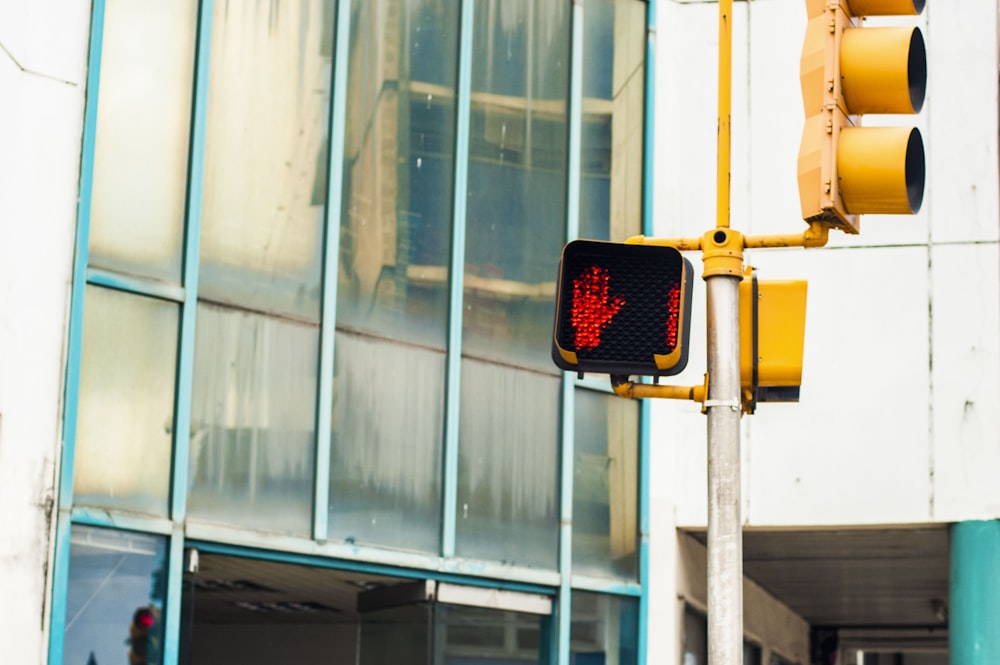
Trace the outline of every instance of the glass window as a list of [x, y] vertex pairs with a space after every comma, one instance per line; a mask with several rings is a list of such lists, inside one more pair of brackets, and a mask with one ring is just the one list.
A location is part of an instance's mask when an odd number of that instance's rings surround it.
[[179, 306], [173, 303], [94, 286], [87, 286], [80, 376], [74, 471], [74, 501], [78, 504], [122, 509], [162, 516], [167, 515], [170, 479]]
[[157, 0], [133, 0], [107, 3], [104, 20], [94, 164], [89, 251], [90, 263], [94, 266], [175, 283], [180, 281], [182, 234], [185, 213], [189, 136], [198, 2], [191, 0], [165, 3]]
[[455, 111], [455, 86], [459, 3], [433, 0], [353, 0], [344, 158], [344, 209], [341, 217], [338, 280], [337, 327], [329, 526], [330, 537], [428, 551], [439, 551], [441, 523], [441, 467], [443, 432]]
[[449, 665], [523, 665], [546, 662], [542, 650], [549, 647], [541, 637], [548, 634], [548, 626], [552, 620], [548, 616], [487, 608], [442, 604], [435, 607], [435, 649], [437, 653], [433, 662]]
[[262, 315], [200, 303], [197, 318], [191, 424], [188, 513], [192, 518], [210, 520], [247, 528], [307, 535], [311, 528], [315, 444], [314, 440], [318, 357], [318, 328]]
[[245, 2], [216, 2], [214, 9], [205, 151], [199, 298], [232, 304], [318, 323], [320, 297], [322, 230], [327, 194], [328, 124], [332, 63], [333, 0], [298, 0], [276, 4], [268, 0], [249, 0]]
[[560, 383], [558, 377], [491, 364], [467, 360], [463, 363], [457, 506], [456, 551], [461, 556], [539, 567], [556, 568], [558, 550], [559, 456], [557, 448]]
[[575, 411], [573, 514], [573, 573], [636, 579], [637, 572], [639, 403], [616, 396], [577, 388]]
[[566, 173], [566, 113], [570, 4], [557, 0], [531, 3], [477, 2], [473, 39], [467, 238], [464, 272], [462, 387], [456, 544], [459, 555], [551, 567], [556, 563], [558, 431], [559, 380], [550, 352], [555, 277], [564, 236]]
[[72, 527], [63, 652], [63, 665], [134, 663], [157, 665], [162, 664], [163, 616], [166, 593], [166, 547], [164, 538], [134, 533], [78, 526]]
[[442, 463], [444, 368], [443, 353], [345, 333], [338, 334], [335, 348], [337, 370], [331, 451], [329, 539], [379, 544], [402, 549], [436, 552], [440, 549]]
[[683, 655], [682, 665], [707, 665], [708, 659], [708, 646], [707, 621], [704, 615], [696, 612], [689, 607], [685, 607], [684, 616]]
[[570, 665], [635, 665], [638, 661], [638, 600], [634, 598], [624, 598], [603, 594], [574, 590], [571, 597]]
[[619, 241], [641, 232], [642, 207], [645, 89], [646, 3], [638, 0], [587, 0], [584, 7], [583, 89], [581, 137], [580, 237]]

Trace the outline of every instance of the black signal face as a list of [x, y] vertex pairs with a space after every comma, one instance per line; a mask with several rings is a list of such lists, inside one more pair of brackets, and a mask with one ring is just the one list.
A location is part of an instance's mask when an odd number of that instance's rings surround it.
[[692, 272], [690, 264], [675, 248], [577, 240], [564, 247], [557, 290], [557, 307], [552, 354], [554, 363], [565, 370], [614, 374], [659, 376], [679, 373], [686, 366]]

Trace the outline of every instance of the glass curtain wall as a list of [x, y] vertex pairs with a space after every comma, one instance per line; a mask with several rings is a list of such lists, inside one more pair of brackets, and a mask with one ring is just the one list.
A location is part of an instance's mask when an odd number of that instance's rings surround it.
[[344, 160], [343, 203], [340, 222], [335, 380], [330, 467], [329, 521], [331, 538], [435, 553], [441, 544], [442, 476], [452, 190], [459, 3], [439, 1], [352, 0]]
[[197, 320], [192, 403], [188, 510], [190, 517], [253, 529], [279, 531], [306, 536], [311, 530], [321, 279], [332, 58], [333, 0], [301, 0], [276, 4], [268, 2], [216, 3], [210, 55]]
[[[577, 382], [569, 394], [549, 356], [557, 263], [567, 234], [617, 240], [642, 231], [647, 3], [641, 0], [315, 0], [226, 2], [222, 0], [95, 0], [80, 206], [80, 239], [68, 368], [63, 513], [54, 597], [54, 647], [66, 663], [113, 660], [138, 607], [156, 616], [151, 663], [171, 659], [171, 598], [177, 598], [186, 529], [284, 554], [302, 551], [335, 560], [349, 548], [359, 560], [438, 572], [451, 556], [526, 584], [573, 575], [572, 621], [602, 627], [572, 636], [577, 663], [602, 650], [608, 662], [634, 663], [638, 631], [641, 406], [610, 395], [605, 380]], [[571, 568], [560, 569], [560, 504], [572, 498]], [[574, 400], [573, 438], [560, 421], [563, 394]], [[572, 460], [572, 486], [561, 486], [563, 458]], [[84, 626], [109, 646], [78, 639]], [[576, 11], [584, 15], [582, 35], [572, 33]], [[454, 552], [441, 552], [448, 531], [454, 534]]]
[[475, 3], [470, 131], [468, 213], [464, 274], [460, 433], [456, 553], [473, 558], [497, 558], [510, 563], [555, 568], [557, 552], [559, 432], [558, 421], [560, 376], [549, 358], [555, 272], [564, 236], [567, 139], [570, 3], [555, 0], [503, 3], [484, 0]]

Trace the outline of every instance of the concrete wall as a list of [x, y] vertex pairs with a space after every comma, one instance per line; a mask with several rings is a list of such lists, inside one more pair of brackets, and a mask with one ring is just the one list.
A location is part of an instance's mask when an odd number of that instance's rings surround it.
[[[770, 663], [772, 653], [789, 661], [804, 664], [809, 661], [809, 625], [799, 616], [750, 579], [744, 577], [743, 592], [744, 609], [743, 622], [745, 639], [759, 645], [762, 651], [762, 663]], [[677, 590], [676, 599], [678, 616], [677, 633], [681, 637], [681, 620], [685, 605], [707, 614], [707, 552], [705, 547], [691, 536], [680, 532], [677, 535]], [[679, 657], [682, 639], [678, 640], [677, 648]], [[650, 662], [672, 662], [655, 660], [650, 657]]]
[[[922, 115], [889, 117], [891, 124], [916, 124], [924, 135], [928, 166], [924, 205], [917, 216], [864, 216], [859, 236], [833, 232], [827, 249], [753, 250], [747, 257], [762, 279], [804, 278], [810, 281], [803, 383], [799, 405], [765, 404], [742, 422], [745, 520], [752, 525], [844, 524], [935, 522], [1000, 516], [1000, 485], [991, 479], [1000, 457], [1000, 319], [1000, 225], [998, 221], [997, 76], [997, 5], [983, 0], [932, 1], [922, 16], [892, 20], [921, 26], [927, 43], [929, 66], [927, 98]], [[792, 233], [803, 229], [796, 183], [796, 162], [803, 117], [797, 68], [806, 18], [801, 0], [754, 0], [736, 3], [734, 12], [732, 226], [747, 233]], [[656, 115], [656, 236], [693, 236], [715, 225], [718, 4], [665, 0], [659, 3]], [[670, 415], [654, 418], [653, 445], [673, 448], [672, 468], [654, 468], [653, 477], [672, 477], [677, 485], [676, 521], [680, 526], [706, 524], [704, 418], [695, 404], [660, 402], [654, 409]], [[694, 305], [691, 362], [675, 383], [699, 383], [704, 370], [704, 287], [697, 279]]]
[[[742, 419], [744, 523], [759, 526], [895, 524], [1000, 517], [1000, 483], [991, 480], [1000, 464], [1000, 226], [998, 179], [997, 3], [991, 0], [931, 1], [921, 17], [893, 21], [920, 25], [926, 39], [929, 63], [927, 100], [919, 117], [890, 117], [887, 124], [914, 124], [922, 130], [928, 159], [924, 205], [916, 216], [864, 216], [859, 236], [833, 232], [827, 249], [754, 250], [745, 257], [763, 279], [808, 279], [809, 291], [803, 382], [799, 404], [762, 404], [756, 415]], [[793, 233], [803, 230], [797, 188], [797, 158], [803, 119], [798, 67], [806, 18], [803, 0], [750, 0], [735, 3], [733, 21], [732, 226], [748, 234]], [[659, 0], [657, 29], [654, 216], [656, 236], [696, 236], [715, 226], [717, 118], [718, 4], [713, 0]], [[654, 404], [651, 421], [651, 489], [650, 662], [679, 663], [681, 617], [676, 606], [690, 593], [690, 576], [664, 573], [690, 558], [689, 546], [673, 544], [663, 529], [707, 524], [705, 419], [698, 404], [663, 400]], [[704, 282], [696, 278], [689, 368], [670, 383], [699, 384], [705, 371]], [[690, 255], [700, 275], [701, 257]]]
[[0, 640], [4, 647], [4, 662], [44, 663], [46, 653], [51, 522], [59, 439], [65, 338], [75, 226], [90, 3], [44, 0], [30, 3], [9, 2], [0, 4], [0, 98], [0, 279], [0, 511], [4, 534], [0, 541]]

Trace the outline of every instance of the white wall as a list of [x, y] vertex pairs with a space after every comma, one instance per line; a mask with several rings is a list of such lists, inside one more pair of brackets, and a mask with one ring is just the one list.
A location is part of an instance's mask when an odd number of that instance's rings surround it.
[[[745, 521], [754, 525], [913, 523], [1000, 516], [1000, 483], [990, 481], [1000, 462], [1000, 239], [997, 131], [997, 5], [983, 0], [950, 0], [930, 3], [922, 16], [893, 18], [891, 22], [921, 25], [927, 43], [929, 66], [927, 102], [921, 115], [880, 121], [918, 126], [924, 135], [928, 166], [924, 206], [916, 216], [864, 216], [859, 236], [833, 232], [827, 249], [754, 250], [746, 256], [762, 279], [805, 278], [810, 282], [801, 403], [793, 405], [762, 404], [756, 415], [742, 419]], [[734, 7], [732, 226], [747, 233], [791, 233], [803, 229], [796, 185], [796, 161], [803, 118], [798, 71], [806, 14], [802, 0], [750, 0]], [[696, 236], [715, 225], [718, 8], [716, 3], [663, 0], [659, 3], [656, 111], [655, 233], [659, 236]], [[695, 404], [659, 402], [651, 442], [673, 448], [672, 468], [653, 468], [653, 477], [672, 477], [677, 487], [676, 520], [681, 527], [706, 524], [704, 418]], [[704, 369], [704, 287], [698, 279], [694, 303], [691, 362], [676, 384], [700, 383]], [[690, 256], [700, 273], [700, 256]]]
[[[1000, 458], [1000, 197], [998, 186], [997, 2], [986, 0], [931, 0], [922, 16], [892, 20], [921, 26], [927, 43], [929, 65], [927, 101], [920, 116], [887, 118], [889, 124], [914, 124], [921, 129], [927, 150], [927, 180], [923, 207], [916, 216], [865, 216], [857, 236], [833, 232], [827, 249], [754, 250], [745, 257], [763, 279], [808, 279], [809, 289], [803, 382], [799, 404], [765, 404], [741, 422], [744, 522], [756, 526], [899, 524], [1000, 517], [1000, 483], [994, 481]], [[806, 20], [804, 0], [751, 0], [736, 2], [733, 15], [732, 227], [749, 234], [792, 233], [803, 230], [796, 181], [798, 149], [803, 120], [799, 79], [799, 59]], [[718, 3], [699, 0], [658, 0], [654, 199], [655, 236], [696, 236], [715, 226], [718, 33]], [[662, 400], [652, 406], [650, 662], [679, 663], [680, 620], [655, 621], [689, 592], [690, 571], [672, 578], [656, 572], [691, 557], [658, 531], [666, 525], [703, 527], [707, 521], [705, 420], [697, 404]], [[689, 368], [670, 383], [699, 384], [705, 371], [704, 282], [696, 278]], [[689, 256], [700, 276], [700, 256]]]
[[90, 2], [41, 1], [0, 3], [0, 99], [0, 298], [0, 599], [0, 642], [5, 663], [40, 663], [45, 661], [48, 613], [47, 571], [50, 559], [50, 523], [59, 436], [64, 346], [74, 237]]

